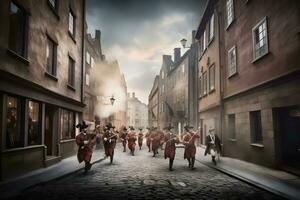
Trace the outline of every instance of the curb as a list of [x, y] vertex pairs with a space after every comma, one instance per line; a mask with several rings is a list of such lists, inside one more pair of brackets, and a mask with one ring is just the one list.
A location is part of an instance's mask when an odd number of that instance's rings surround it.
[[196, 159], [196, 161], [197, 161], [202, 164], [216, 170], [225, 174], [231, 177], [235, 178], [248, 184], [257, 188], [262, 189], [270, 193], [275, 194], [285, 199], [298, 200], [298, 199], [294, 197], [287, 194], [281, 192], [272, 188], [268, 187], [264, 185], [244, 177], [237, 174], [213, 165]]
[[[28, 189], [42, 185], [45, 185], [55, 181], [59, 180], [76, 173], [84, 169], [84, 165], [83, 167], [81, 167], [72, 171], [66, 173], [60, 176], [56, 177], [53, 178], [48, 180], [39, 182], [26, 187], [25, 187], [19, 191], [16, 192], [12, 195], [4, 195], [6, 196], [2, 199], [10, 199], [15, 198], [24, 191]], [[104, 160], [106, 159], [106, 157], [102, 157], [104, 158], [101, 158], [90, 163], [93, 165], [99, 163]], [[2, 197], [0, 198], [1, 200], [2, 198]]]

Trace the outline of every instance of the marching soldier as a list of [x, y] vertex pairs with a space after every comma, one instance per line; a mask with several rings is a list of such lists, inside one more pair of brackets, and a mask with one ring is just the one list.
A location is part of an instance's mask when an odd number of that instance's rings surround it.
[[114, 154], [114, 149], [116, 144], [117, 138], [117, 134], [114, 133], [114, 129], [115, 127], [110, 123], [106, 126], [106, 130], [103, 136], [103, 139], [105, 151], [105, 155], [110, 157], [110, 162], [112, 165]]
[[142, 128], [139, 129], [140, 131], [138, 135], [138, 140], [139, 148], [141, 151], [141, 149], [143, 142], [143, 135]]
[[133, 131], [136, 130], [132, 127], [130, 127], [130, 131], [127, 136], [128, 143], [128, 147], [130, 150], [133, 157], [134, 155], [134, 154], [136, 143], [135, 143], [137, 139], [136, 137], [136, 133]]
[[145, 138], [146, 136], [146, 144], [148, 148], [148, 152], [152, 151], [150, 150], [151, 140], [151, 129], [150, 128], [146, 128], [148, 129], [148, 133], [147, 131]]
[[186, 126], [184, 127], [186, 131], [187, 132], [183, 138], [183, 144], [185, 144], [184, 159], [187, 159], [189, 164], [189, 168], [191, 169], [195, 169], [194, 165], [195, 161], [196, 148], [195, 144], [195, 140], [200, 137], [199, 135], [192, 131], [189, 130], [193, 128], [194, 127]]
[[169, 126], [165, 128], [167, 130], [165, 135], [164, 138], [165, 145], [165, 149], [164, 153], [165, 159], [169, 158], [169, 170], [172, 171], [173, 171], [173, 162], [175, 157], [176, 149], [175, 143], [179, 144], [179, 139], [176, 134], [172, 133], [171, 130], [174, 127]]
[[215, 128], [214, 130], [211, 126], [209, 129], [209, 135], [205, 137], [206, 148], [204, 156], [205, 155], [210, 154], [212, 157], [212, 161], [216, 166], [216, 162], [215, 157], [216, 153], [220, 153], [221, 151], [221, 141], [218, 136], [218, 135], [215, 134]]
[[125, 126], [121, 132], [121, 133], [120, 137], [122, 142], [123, 148], [123, 152], [126, 152], [127, 136], [128, 132], [127, 134], [127, 129]]
[[152, 145], [153, 157], [157, 156], [155, 155], [158, 154], [158, 147], [159, 149], [161, 139], [160, 134], [161, 131], [156, 131], [152, 133]]
[[96, 140], [96, 135], [94, 134], [87, 133], [87, 129], [88, 125], [87, 126], [84, 120], [82, 123], [82, 124], [78, 123], [75, 127], [80, 129], [80, 135], [79, 133], [76, 137], [76, 142], [79, 147], [78, 151], [77, 156], [79, 163], [83, 162], [84, 160], [85, 164], [85, 172], [86, 172], [91, 169], [92, 164], [90, 163], [93, 151], [93, 145], [95, 144]]

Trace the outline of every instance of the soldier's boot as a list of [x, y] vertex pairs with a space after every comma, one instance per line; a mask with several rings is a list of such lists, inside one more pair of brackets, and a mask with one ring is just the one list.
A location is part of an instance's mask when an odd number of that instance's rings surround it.
[[111, 155], [110, 158], [110, 164], [114, 163], [113, 162], [113, 155]]
[[191, 161], [189, 157], [188, 159], [187, 159], [189, 164], [188, 165], [190, 169], [191, 167]]
[[192, 158], [191, 164], [191, 168], [192, 170], [196, 169], [194, 166], [195, 162], [195, 158]]
[[155, 157], [156, 153], [154, 149], [153, 152], [153, 157]]
[[148, 148], [148, 152], [150, 152], [150, 145]]
[[85, 166], [84, 171], [86, 174], [89, 169], [90, 169], [89, 162], [85, 161]]
[[215, 156], [212, 156], [212, 161], [214, 164], [215, 166], [217, 164], [215, 158]]
[[173, 167], [172, 169], [173, 165], [174, 158], [170, 158], [169, 161], [169, 171], [173, 171]]

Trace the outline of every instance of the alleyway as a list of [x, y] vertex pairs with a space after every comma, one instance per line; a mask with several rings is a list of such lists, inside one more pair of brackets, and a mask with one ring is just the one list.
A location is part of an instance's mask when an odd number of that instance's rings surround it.
[[115, 161], [111, 166], [107, 159], [93, 166], [91, 171], [87, 174], [79, 172], [65, 178], [32, 188], [25, 191], [16, 199], [99, 199], [278, 199], [280, 198], [265, 191], [256, 188], [212, 169], [197, 162], [196, 165], [197, 169], [193, 171], [188, 169], [186, 161], [183, 160], [183, 149], [177, 149], [176, 159], [174, 165], [174, 172], [168, 172], [168, 161], [163, 158], [163, 152], [160, 150], [158, 158], [153, 158], [151, 153], [148, 153], [145, 146], [141, 151], [137, 151], [134, 157], [128, 154], [129, 152], [123, 153], [119, 143], [115, 153]]

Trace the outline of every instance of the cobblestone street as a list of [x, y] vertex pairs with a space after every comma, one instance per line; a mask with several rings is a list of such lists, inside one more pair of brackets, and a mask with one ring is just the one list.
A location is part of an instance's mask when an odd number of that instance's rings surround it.
[[94, 165], [88, 175], [81, 172], [76, 173], [67, 177], [28, 189], [21, 194], [17, 199], [80, 199], [279, 199], [279, 197], [249, 185], [236, 179], [230, 177], [206, 166], [198, 162], [195, 164], [197, 168], [193, 170], [188, 169], [187, 163], [183, 158], [183, 149], [177, 149], [176, 158], [174, 162], [174, 171], [168, 171], [168, 160], [163, 159], [163, 151], [160, 151], [158, 157], [153, 158], [152, 153], [148, 153], [144, 145], [141, 151], [137, 150], [135, 156], [131, 156], [128, 151], [123, 154], [119, 143], [116, 149], [114, 162], [111, 166], [108, 159]]

